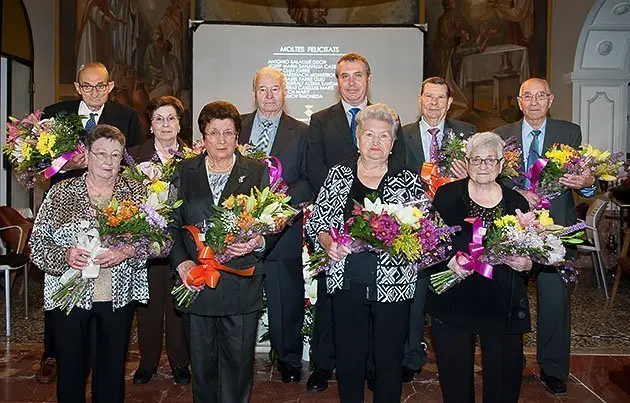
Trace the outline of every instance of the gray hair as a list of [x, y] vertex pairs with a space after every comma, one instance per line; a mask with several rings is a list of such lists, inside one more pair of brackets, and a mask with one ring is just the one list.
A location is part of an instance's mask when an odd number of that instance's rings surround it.
[[266, 73], [275, 74], [279, 80], [281, 85], [282, 91], [286, 93], [286, 81], [284, 76], [282, 72], [278, 69], [274, 67], [270, 66], [265, 66], [256, 71], [254, 75], [252, 83], [253, 90], [254, 92], [258, 89], [256, 88], [258, 79], [261, 74]]
[[486, 148], [495, 149], [497, 158], [503, 158], [503, 151], [505, 143], [500, 137], [500, 136], [493, 132], [480, 132], [482, 133], [477, 133], [468, 139], [467, 144], [466, 155], [469, 159], [474, 151], [481, 148]]
[[126, 139], [124, 135], [117, 127], [111, 125], [105, 124], [98, 124], [90, 130], [87, 133], [85, 141], [87, 149], [91, 150], [94, 143], [99, 139], [104, 138], [109, 140], [116, 141], [124, 148], [126, 143]]
[[105, 71], [105, 72], [107, 76], [106, 82], [109, 82], [109, 74], [108, 70], [104, 64], [99, 62], [92, 62], [90, 63], [84, 64], [80, 66], [78, 70], [77, 69], [76, 82], [79, 83], [80, 81], [80, 77], [82, 72], [89, 68], [99, 68]]
[[357, 133], [361, 133], [365, 120], [376, 120], [386, 122], [390, 127], [390, 132], [392, 140], [396, 140], [396, 137], [399, 125], [399, 115], [391, 108], [385, 104], [374, 104], [368, 106], [359, 112], [356, 117], [357, 127]]

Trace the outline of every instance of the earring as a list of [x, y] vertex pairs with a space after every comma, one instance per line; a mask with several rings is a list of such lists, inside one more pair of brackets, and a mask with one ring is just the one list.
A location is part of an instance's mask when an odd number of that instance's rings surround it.
[[153, 134], [154, 132], [152, 126], [150, 129], [150, 133]]

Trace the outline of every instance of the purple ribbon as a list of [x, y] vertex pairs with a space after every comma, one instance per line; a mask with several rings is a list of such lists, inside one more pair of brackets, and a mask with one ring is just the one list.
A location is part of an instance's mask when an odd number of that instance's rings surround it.
[[46, 168], [43, 172], [44, 178], [49, 179], [61, 170], [66, 163], [76, 155], [84, 152], [84, 148], [80, 143], [76, 150], [62, 154], [61, 156], [53, 160], [50, 167]]
[[[473, 227], [472, 242], [469, 243], [469, 250], [470, 254], [460, 251], [456, 255], [456, 262], [463, 268], [468, 271], [474, 271], [489, 279], [492, 279], [493, 273], [493, 266], [487, 263], [479, 261], [479, 259], [485, 251], [483, 244], [483, 237], [482, 233], [483, 227], [483, 223], [482, 219], [477, 217], [472, 222]], [[461, 263], [459, 259], [463, 257], [469, 260], [465, 263]], [[471, 219], [467, 219], [469, 223]]]
[[330, 231], [330, 235], [333, 241], [341, 245], [348, 245], [350, 242], [351, 238], [347, 233], [347, 225], [344, 225], [344, 228], [340, 231], [336, 228], [332, 228]]
[[270, 181], [270, 185], [282, 193], [286, 193], [288, 190], [288, 185], [284, 181], [282, 177], [282, 171], [283, 173], [282, 165], [280, 161], [277, 157], [273, 156], [268, 156], [263, 159], [263, 161], [268, 168], [269, 172]]
[[[540, 183], [540, 178], [541, 174], [548, 162], [548, 159], [544, 158], [538, 158], [530, 168], [527, 173], [523, 173], [523, 176], [529, 180], [529, 184], [526, 189], [538, 194], [538, 187]], [[535, 209], [549, 209], [550, 205], [550, 201], [546, 198], [541, 196], [540, 200]]]

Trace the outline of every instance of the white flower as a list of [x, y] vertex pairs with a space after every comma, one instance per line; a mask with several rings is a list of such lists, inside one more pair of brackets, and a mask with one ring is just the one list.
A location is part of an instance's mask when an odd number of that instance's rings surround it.
[[363, 208], [365, 211], [372, 212], [375, 214], [380, 215], [383, 211], [385, 209], [385, 205], [381, 202], [380, 198], [377, 198], [373, 203], [367, 196], [364, 200], [364, 206]]
[[167, 207], [166, 203], [168, 199], [168, 191], [158, 192], [160, 193], [153, 192], [149, 192], [146, 204], [151, 206], [157, 211]]
[[309, 299], [311, 304], [312, 305], [316, 304], [317, 300], [317, 290], [318, 280], [314, 279], [310, 279], [310, 281], [309, 282], [305, 282], [305, 299]]
[[422, 214], [418, 214], [419, 210], [413, 206], [404, 206], [400, 203], [396, 205], [396, 209], [391, 214], [395, 216], [401, 224], [405, 225], [405, 224], [409, 225], [413, 228], [418, 228], [419, 224], [419, 219]]

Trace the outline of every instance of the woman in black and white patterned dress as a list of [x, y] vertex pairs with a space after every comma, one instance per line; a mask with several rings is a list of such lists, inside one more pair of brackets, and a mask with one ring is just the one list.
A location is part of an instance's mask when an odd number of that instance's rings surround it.
[[[141, 201], [147, 190], [141, 183], [118, 176], [126, 138], [117, 128], [107, 125], [97, 125], [89, 132], [86, 142], [87, 172], [81, 176], [64, 180], [53, 186], [47, 195], [38, 213], [30, 240], [32, 261], [45, 272], [44, 309], [52, 311], [55, 337], [54, 346], [58, 366], [57, 397], [58, 402], [86, 402], [85, 388], [90, 365], [92, 369], [91, 392], [93, 402], [124, 402], [124, 369], [135, 301], [148, 302], [148, 292], [146, 264], [147, 250], [135, 244], [128, 244], [109, 249], [95, 257], [95, 263], [100, 265], [99, 277], [89, 282], [87, 294], [80, 300], [68, 315], [51, 298], [61, 286], [59, 277], [71, 268], [81, 270], [88, 265], [89, 252], [75, 247], [76, 234], [98, 226], [96, 212], [108, 205], [111, 199]], [[95, 355], [90, 358], [93, 336], [95, 334], [96, 346]]]
[[394, 166], [389, 159], [399, 123], [398, 116], [388, 105], [376, 104], [367, 107], [356, 115], [359, 156], [343, 162], [331, 168], [318, 197], [306, 228], [309, 236], [316, 244], [316, 249], [323, 250], [336, 262], [326, 274], [326, 290], [332, 297], [332, 307], [337, 379], [339, 383], [339, 394], [341, 402], [363, 402], [366, 365], [369, 353], [373, 353], [376, 375], [374, 402], [399, 402], [402, 391], [402, 365], [409, 318], [409, 310], [416, 286], [417, 270], [403, 260], [383, 252], [374, 253], [370, 252], [352, 253], [350, 248], [334, 241], [329, 234], [332, 228], [339, 229], [350, 216], [354, 200], [363, 201], [368, 194], [376, 193], [384, 203], [403, 203], [415, 200], [423, 201], [428, 209], [429, 202], [424, 194], [421, 180], [416, 173]]

